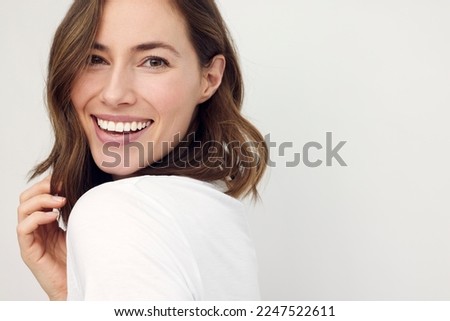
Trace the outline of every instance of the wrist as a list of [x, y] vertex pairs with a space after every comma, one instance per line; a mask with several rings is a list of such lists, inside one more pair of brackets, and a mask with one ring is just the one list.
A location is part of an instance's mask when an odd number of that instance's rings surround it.
[[67, 301], [67, 293], [65, 292], [63, 293], [59, 293], [50, 295], [50, 293], [48, 296], [50, 301]]

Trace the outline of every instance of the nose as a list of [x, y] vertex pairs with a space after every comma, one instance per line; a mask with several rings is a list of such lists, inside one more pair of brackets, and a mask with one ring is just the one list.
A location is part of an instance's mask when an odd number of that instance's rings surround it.
[[118, 66], [114, 68], [111, 68], [109, 72], [105, 76], [105, 82], [101, 94], [101, 99], [104, 104], [112, 107], [116, 107], [133, 105], [136, 101], [136, 96], [132, 84], [132, 75], [126, 68], [122, 68]]

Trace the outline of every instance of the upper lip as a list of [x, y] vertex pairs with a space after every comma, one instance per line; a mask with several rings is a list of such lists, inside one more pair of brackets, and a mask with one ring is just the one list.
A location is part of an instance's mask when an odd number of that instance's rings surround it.
[[112, 115], [102, 114], [98, 114], [96, 115], [92, 115], [96, 118], [109, 121], [118, 122], [142, 122], [153, 121], [152, 119], [139, 117], [126, 115]]

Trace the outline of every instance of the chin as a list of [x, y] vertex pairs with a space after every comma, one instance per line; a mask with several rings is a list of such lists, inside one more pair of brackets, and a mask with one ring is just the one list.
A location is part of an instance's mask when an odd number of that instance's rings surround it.
[[138, 171], [145, 167], [138, 164], [133, 164], [132, 160], [130, 164], [125, 164], [118, 159], [114, 160], [109, 159], [105, 159], [102, 157], [98, 158], [94, 157], [94, 161], [99, 169], [104, 172], [113, 176], [114, 179], [124, 178], [132, 176]]
[[117, 168], [99, 167], [103, 172], [110, 174], [113, 178], [115, 180], [116, 180], [129, 177], [133, 177], [135, 173], [141, 169], [141, 168], [134, 169], [132, 168], [127, 167], [127, 168], [122, 167]]
[[98, 167], [104, 172], [110, 174], [114, 176], [130, 176], [139, 170], [140, 169], [136, 169], [128, 167], [117, 167], [113, 168], [109, 167], [102, 166]]

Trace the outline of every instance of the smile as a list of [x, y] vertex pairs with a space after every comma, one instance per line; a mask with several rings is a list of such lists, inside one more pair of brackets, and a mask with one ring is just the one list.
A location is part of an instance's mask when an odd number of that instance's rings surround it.
[[108, 120], [104, 120], [96, 117], [98, 127], [105, 131], [115, 133], [129, 133], [138, 132], [146, 128], [151, 125], [152, 121], [141, 121], [121, 122]]

